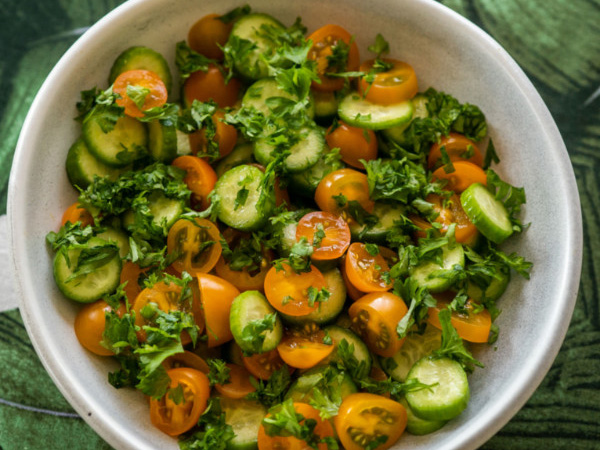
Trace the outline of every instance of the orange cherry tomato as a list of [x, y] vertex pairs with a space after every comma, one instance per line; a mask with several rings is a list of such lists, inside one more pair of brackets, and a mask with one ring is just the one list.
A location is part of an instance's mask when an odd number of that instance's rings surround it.
[[128, 300], [130, 304], [133, 304], [135, 300], [141, 291], [142, 290], [139, 284], [139, 278], [141, 274], [147, 271], [147, 269], [141, 269], [139, 265], [130, 261], [124, 261], [121, 272], [120, 279], [120, 284], [127, 282], [127, 284], [124, 289]]
[[347, 206], [340, 206], [340, 202], [333, 197], [343, 195], [346, 201], [355, 201], [359, 203], [361, 207], [369, 213], [373, 211], [374, 203], [369, 197], [369, 189], [367, 175], [352, 169], [340, 169], [326, 175], [319, 183], [315, 193], [315, 201], [321, 210], [332, 213], [347, 216]]
[[[470, 300], [466, 303], [465, 308], [468, 312], [468, 314], [461, 313], [453, 311], [451, 315], [451, 322], [461, 338], [467, 341], [477, 343], [486, 343], [488, 340], [492, 322], [490, 312], [485, 309], [477, 313], [473, 313], [474, 305]], [[454, 296], [455, 295], [451, 293], [434, 294], [438, 304], [434, 307], [429, 308], [428, 315], [428, 322], [435, 327], [441, 330], [441, 325], [438, 315], [440, 311], [448, 306]]]
[[[103, 299], [86, 305], [77, 313], [74, 324], [75, 333], [78, 340], [83, 347], [95, 354], [104, 356], [114, 355], [111, 351], [102, 346], [100, 343], [103, 339], [103, 334], [105, 327], [105, 314], [113, 310]], [[116, 312], [121, 317], [125, 312], [125, 308], [122, 304]]]
[[198, 274], [197, 276], [200, 288], [200, 297], [206, 324], [206, 333], [208, 337], [208, 347], [210, 348], [221, 345], [233, 339], [229, 324], [229, 316], [232, 302], [240, 293], [237, 288], [227, 281], [214, 275], [204, 274]]
[[210, 387], [208, 377], [202, 372], [189, 368], [182, 368], [170, 369], [167, 373], [171, 380], [169, 387], [173, 389], [180, 387], [183, 391], [183, 401], [177, 403], [170, 397], [170, 390], [160, 399], [150, 399], [150, 416], [152, 424], [163, 432], [171, 436], [177, 436], [189, 430], [196, 425], [201, 415], [205, 410], [210, 393]]
[[[131, 117], [143, 117], [146, 110], [156, 107], [160, 107], [166, 103], [168, 95], [166, 86], [157, 74], [151, 71], [145, 70], [131, 70], [122, 73], [116, 78], [113, 87], [113, 92], [118, 94], [122, 97], [116, 100], [116, 104], [125, 108], [125, 114]], [[134, 99], [130, 98], [127, 92], [128, 86], [146, 89], [146, 94], [141, 107], [138, 106]]]
[[[290, 436], [286, 437], [280, 436], [269, 436], [266, 431], [265, 426], [261, 423], [258, 433], [258, 450], [306, 450], [310, 449], [306, 442], [297, 438]], [[321, 439], [334, 436], [334, 431], [330, 422], [321, 418], [318, 410], [305, 403], [293, 403], [296, 414], [300, 414], [305, 418], [299, 422], [303, 424], [306, 419], [314, 420], [316, 424], [313, 431], [317, 438]], [[328, 447], [326, 443], [319, 443], [317, 446], [318, 450], [327, 450]], [[270, 417], [270, 413], [266, 417]]]
[[75, 202], [66, 209], [62, 217], [61, 221], [61, 225], [64, 226], [68, 222], [74, 224], [77, 222], [81, 222], [81, 227], [83, 228], [89, 225], [93, 225], [94, 221], [92, 216], [90, 212], [84, 208], [77, 202]]
[[219, 231], [215, 224], [206, 219], [200, 219], [196, 218], [194, 222], [186, 219], [181, 219], [174, 223], [169, 231], [167, 238], [167, 249], [169, 254], [177, 253], [180, 256], [172, 263], [172, 267], [181, 273], [185, 271], [194, 276], [201, 273], [208, 273], [214, 268], [222, 252], [222, 247], [220, 242], [221, 236]]
[[[372, 84], [369, 84], [363, 77], [359, 79], [359, 92], [364, 95], [367, 100], [377, 104], [387, 105], [399, 103], [410, 99], [415, 96], [418, 91], [418, 84], [416, 74], [412, 66], [404, 62], [392, 59], [383, 58], [383, 61], [387, 63], [392, 64], [392, 68], [384, 72], [377, 73]], [[362, 63], [359, 70], [362, 72], [368, 72], [371, 70], [375, 60], [369, 60]]]
[[349, 310], [349, 315], [352, 321], [352, 327], [363, 339], [372, 352], [380, 356], [391, 357], [400, 349], [404, 341], [398, 337], [396, 330], [398, 323], [409, 310], [401, 298], [389, 292], [375, 292], [366, 295], [352, 304]]
[[229, 374], [229, 382], [222, 385], [216, 383], [215, 387], [218, 392], [225, 397], [235, 399], [239, 399], [243, 398], [247, 395], [256, 390], [250, 382], [250, 373], [244, 367], [234, 364], [225, 364], [230, 369]]
[[201, 102], [207, 102], [214, 99], [219, 108], [233, 107], [238, 100], [239, 93], [242, 85], [239, 80], [233, 78], [226, 83], [225, 78], [220, 69], [215, 64], [210, 64], [207, 71], [198, 71], [191, 74], [184, 83], [183, 90], [184, 97], [187, 104], [192, 104], [193, 100], [197, 100]]
[[275, 267], [272, 267], [267, 274], [264, 287], [265, 291], [265, 295], [270, 304], [277, 310], [285, 314], [293, 316], [300, 316], [308, 314], [318, 308], [317, 302], [311, 306], [309, 302], [309, 288], [313, 288], [318, 290], [327, 287], [325, 279], [320, 271], [315, 267], [311, 265], [309, 272], [296, 273], [288, 264], [282, 263], [283, 269], [279, 270]]
[[[225, 115], [222, 111], [218, 111], [213, 114], [212, 119], [216, 129], [213, 139], [219, 146], [219, 158], [222, 158], [231, 153], [237, 141], [237, 131], [233, 126], [223, 122]], [[204, 128], [194, 132], [189, 135], [190, 146], [193, 154], [196, 155], [200, 153], [201, 155], [207, 152], [207, 145]]]
[[388, 437], [384, 444], [377, 445], [376, 450], [384, 450], [393, 446], [404, 432], [407, 422], [407, 410], [399, 403], [379, 395], [367, 393], [355, 393], [346, 397], [340, 406], [338, 414], [334, 419], [335, 428], [343, 447], [347, 450], [362, 450], [379, 436], [384, 435]]
[[482, 168], [468, 161], [458, 161], [453, 162], [454, 172], [446, 173], [445, 168], [441, 167], [433, 172], [433, 180], [446, 180], [448, 181], [444, 188], [445, 189], [460, 193], [467, 189], [472, 183], [480, 183], [487, 186], [487, 176], [485, 172]]
[[386, 281], [382, 275], [385, 272], [389, 272], [389, 266], [382, 254], [372, 255], [366, 250], [366, 245], [359, 242], [355, 242], [350, 245], [346, 254], [345, 265], [346, 274], [351, 284], [357, 289], [363, 292], [376, 292], [389, 290], [392, 286], [391, 281]]
[[311, 334], [307, 336], [303, 335], [291, 335], [284, 337], [277, 347], [278, 352], [285, 363], [292, 367], [300, 369], [307, 369], [315, 366], [331, 354], [335, 346], [322, 343], [326, 334], [321, 331]]
[[[316, 61], [317, 67], [317, 73], [322, 83], [312, 82], [312, 88], [318, 91], [324, 91], [328, 92], [342, 89], [344, 85], [344, 79], [326, 76], [327, 73], [334, 73], [350, 71], [356, 71], [359, 65], [360, 59], [357, 44], [353, 40], [351, 35], [342, 27], [330, 24], [322, 27], [311, 34], [307, 39], [312, 41], [312, 46], [307, 55], [307, 59]], [[348, 48], [347, 62], [338, 64], [332, 64], [331, 58], [337, 45], [339, 48], [342, 41]]]
[[267, 352], [250, 356], [242, 356], [243, 363], [247, 370], [255, 377], [262, 380], [268, 380], [274, 372], [280, 369], [284, 366], [284, 362], [281, 358], [277, 349]]
[[206, 209], [211, 204], [208, 195], [212, 192], [217, 180], [217, 175], [213, 168], [206, 161], [194, 156], [186, 155], [176, 158], [172, 163], [172, 165], [186, 171], [186, 175], [183, 180], [192, 193], [195, 201], [200, 204], [202, 210]]
[[188, 43], [191, 49], [211, 59], [222, 60], [224, 56], [223, 52], [219, 46], [224, 46], [228, 40], [233, 24], [231, 23], [227, 24], [220, 20], [218, 14], [209, 14], [198, 20], [190, 29], [188, 33]]
[[162, 365], [166, 370], [170, 370], [174, 368], [185, 367], [194, 369], [199, 371], [205, 374], [209, 373], [210, 369], [207, 363], [198, 355], [192, 352], [186, 350], [186, 351], [172, 355], [165, 360]]
[[444, 148], [451, 162], [460, 161], [468, 161], [480, 167], [483, 165], [483, 156], [476, 143], [459, 133], [452, 132], [447, 136], [443, 136], [438, 143], [433, 144], [428, 155], [428, 169], [436, 169], [442, 165], [442, 157], [441, 148]]
[[363, 297], [366, 293], [359, 290], [350, 282], [347, 275], [345, 266], [345, 262], [346, 256], [343, 256], [341, 261], [340, 270], [347, 290], [347, 294], [351, 299], [355, 301]]
[[[296, 229], [296, 240], [298, 241], [303, 237], [313, 244], [314, 250], [312, 255], [312, 259], [317, 260], [329, 260], [338, 258], [342, 256], [350, 244], [351, 238], [351, 234], [348, 224], [338, 215], [320, 211], [308, 213], [300, 219]], [[320, 231], [324, 235], [318, 235]]]
[[360, 160], [370, 161], [377, 158], [378, 145], [376, 136], [374, 131], [350, 126], [339, 120], [338, 125], [335, 129], [329, 128], [326, 134], [326, 140], [329, 148], [340, 148], [341, 159], [347, 164], [360, 169], [364, 169], [364, 166]]

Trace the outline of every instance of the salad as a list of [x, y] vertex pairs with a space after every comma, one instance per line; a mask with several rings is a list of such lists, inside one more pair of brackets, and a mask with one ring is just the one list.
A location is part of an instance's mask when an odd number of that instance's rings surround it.
[[144, 45], [123, 50], [109, 70], [108, 88], [83, 90], [78, 106], [81, 135], [69, 150], [65, 170], [80, 198], [64, 212], [61, 229], [47, 234], [56, 285], [66, 298], [82, 304], [73, 326], [80, 344], [95, 355], [114, 358], [121, 367], [107, 376], [114, 388], [135, 388], [149, 399], [149, 423], [178, 440], [181, 449], [387, 449], [396, 443], [404, 432], [419, 435], [435, 432], [465, 411], [470, 397], [468, 374], [484, 366], [470, 353], [473, 346], [494, 344], [500, 331], [494, 322], [500, 313], [497, 303], [515, 273], [528, 279], [532, 264], [521, 256], [502, 252], [501, 243], [525, 228], [518, 217], [526, 193], [504, 181], [490, 166], [499, 162], [481, 109], [432, 88], [420, 92], [417, 75], [410, 64], [390, 57], [390, 44], [379, 34], [369, 48], [370, 58], [361, 61], [355, 35], [333, 23], [308, 34], [300, 19], [287, 28], [275, 18], [243, 6], [223, 15], [211, 14], [199, 19], [175, 49], [179, 80], [174, 81], [165, 57]]

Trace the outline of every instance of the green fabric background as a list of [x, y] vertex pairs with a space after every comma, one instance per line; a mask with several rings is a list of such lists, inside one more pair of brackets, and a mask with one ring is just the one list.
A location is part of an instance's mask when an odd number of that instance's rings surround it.
[[[561, 351], [543, 382], [523, 409], [494, 437], [481, 448], [488, 449], [600, 449], [600, 255], [600, 216], [600, 7], [600, 0], [443, 0], [442, 2], [480, 26], [500, 42], [528, 74], [551, 111], [565, 140], [575, 171], [583, 208], [584, 238], [583, 272], [579, 296], [571, 324]], [[20, 129], [30, 104], [45, 77], [59, 58], [85, 29], [122, 2], [115, 0], [0, 0], [0, 187], [0, 214], [6, 213], [6, 194], [10, 164]], [[27, 336], [18, 309], [0, 314], [0, 448], [4, 450], [25, 449], [104, 449], [110, 447], [77, 416], [55, 387], [40, 363]]]

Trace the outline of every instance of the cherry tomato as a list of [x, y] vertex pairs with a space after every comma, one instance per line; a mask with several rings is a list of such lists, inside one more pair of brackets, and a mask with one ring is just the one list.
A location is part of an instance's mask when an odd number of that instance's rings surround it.
[[[359, 92], [364, 95], [367, 100], [377, 104], [387, 105], [399, 103], [410, 99], [415, 96], [418, 91], [418, 84], [416, 74], [412, 66], [404, 62], [392, 59], [383, 58], [384, 63], [391, 64], [391, 68], [387, 71], [376, 73], [372, 84], [369, 84], [364, 77], [359, 79]], [[362, 72], [369, 72], [372, 68], [375, 60], [369, 60], [362, 63], [359, 70]]]
[[348, 224], [339, 216], [330, 213], [319, 211], [315, 211], [307, 214], [300, 219], [296, 229], [296, 240], [298, 241], [303, 237], [313, 244], [314, 250], [311, 257], [315, 260], [329, 260], [338, 258], [343, 255], [350, 244], [351, 236], [350, 230]]
[[[451, 315], [451, 322], [461, 338], [467, 341], [477, 343], [484, 343], [488, 341], [492, 321], [491, 316], [488, 310], [484, 309], [476, 313], [472, 312], [475, 306], [473, 302], [470, 300], [466, 303], [465, 307], [468, 312], [467, 314], [453, 311]], [[428, 322], [435, 327], [441, 330], [441, 325], [438, 315], [440, 311], [448, 306], [455, 295], [452, 293], [443, 293], [434, 295], [437, 301], [437, 306], [429, 308], [428, 315]]]
[[442, 160], [441, 148], [444, 148], [451, 162], [460, 161], [467, 161], [481, 167], [483, 163], [483, 156], [476, 143], [459, 133], [452, 132], [447, 136], [443, 136], [438, 143], [433, 144], [428, 155], [428, 169], [436, 169], [442, 165]]
[[360, 160], [370, 161], [377, 158], [378, 145], [376, 136], [374, 131], [350, 126], [339, 120], [338, 125], [335, 129], [329, 128], [326, 134], [326, 140], [330, 148], [340, 148], [341, 159], [347, 164], [360, 169], [364, 169], [364, 166]]
[[[212, 119], [216, 129], [213, 139], [218, 145], [219, 149], [219, 158], [222, 158], [231, 153], [237, 141], [237, 131], [233, 126], [223, 122], [225, 115], [222, 111], [217, 111], [213, 115]], [[194, 155], [200, 154], [201, 155], [207, 152], [207, 144], [205, 128], [204, 128], [190, 134], [189, 138], [191, 150]]]
[[220, 20], [218, 14], [209, 14], [198, 20], [190, 29], [188, 33], [188, 43], [191, 49], [211, 59], [222, 60], [224, 56], [223, 52], [219, 46], [224, 46], [228, 40], [233, 24], [231, 23], [227, 24]]
[[183, 180], [191, 192], [195, 202], [200, 204], [202, 210], [207, 209], [210, 204], [208, 196], [212, 191], [217, 181], [217, 175], [213, 168], [206, 161], [194, 156], [187, 155], [176, 158], [172, 163], [172, 165], [186, 171], [186, 175]]
[[177, 353], [169, 357], [163, 362], [163, 366], [166, 370], [170, 370], [175, 368], [184, 367], [191, 368], [199, 371], [205, 374], [209, 373], [210, 369], [207, 363], [198, 355], [187, 350], [181, 353]]
[[92, 216], [90, 212], [84, 208], [77, 202], [75, 202], [66, 209], [62, 217], [61, 221], [61, 225], [64, 226], [68, 222], [74, 224], [77, 222], [81, 222], [81, 227], [83, 228], [89, 225], [93, 225], [94, 221]]
[[277, 349], [276, 349], [260, 354], [255, 354], [248, 357], [242, 355], [243, 364], [252, 375], [262, 380], [268, 380], [274, 372], [283, 367], [285, 363], [281, 358]]
[[[356, 71], [359, 65], [359, 53], [358, 48], [352, 37], [346, 30], [339, 26], [330, 24], [322, 27], [311, 34], [307, 39], [312, 41], [312, 46], [307, 55], [307, 59], [316, 61], [317, 65], [317, 73], [322, 83], [312, 82], [312, 88], [318, 91], [336, 91], [342, 89], [344, 85], [344, 79], [326, 76], [327, 73], [334, 73], [350, 71]], [[347, 59], [335, 63], [334, 52], [340, 53], [339, 50], [348, 47]]]
[[341, 262], [340, 269], [347, 291], [348, 296], [355, 301], [363, 297], [366, 293], [359, 290], [350, 282], [347, 275], [345, 266], [345, 262], [346, 256], [343, 256]]
[[210, 348], [221, 345], [233, 339], [229, 324], [229, 316], [232, 302], [240, 293], [238, 289], [226, 280], [209, 274], [198, 274], [197, 276], [200, 288], [200, 297], [206, 324], [206, 331], [208, 338], [208, 347]]
[[[347, 211], [348, 205], [344, 202], [356, 201], [365, 210], [369, 213], [373, 211], [374, 203], [369, 197], [369, 189], [367, 176], [365, 174], [352, 169], [340, 169], [326, 175], [318, 184], [315, 194], [315, 201], [321, 210], [336, 214], [340, 214], [347, 218], [348, 214]], [[341, 195], [344, 198], [337, 198], [333, 198]]]
[[[265, 430], [265, 426], [261, 423], [258, 433], [258, 450], [305, 450], [310, 449], [306, 442], [297, 438], [291, 436], [287, 437], [279, 436], [269, 436]], [[333, 428], [330, 422], [321, 418], [318, 410], [305, 403], [293, 403], [296, 414], [300, 414], [305, 418], [299, 422], [303, 424], [306, 419], [314, 420], [316, 423], [313, 433], [320, 439], [329, 437], [333, 438], [334, 434]], [[326, 443], [319, 443], [317, 446], [318, 450], [327, 450], [328, 447]], [[270, 417], [269, 413], [266, 417]]]
[[355, 393], [346, 397], [340, 406], [338, 414], [334, 419], [335, 429], [342, 444], [346, 450], [362, 450], [382, 435], [387, 436], [387, 440], [375, 448], [379, 450], [386, 450], [395, 444], [404, 431], [407, 423], [407, 410], [399, 403], [382, 396], [368, 393]]
[[308, 314], [313, 311], [318, 307], [317, 303], [310, 305], [309, 294], [309, 287], [318, 290], [327, 287], [325, 279], [320, 271], [315, 267], [311, 265], [309, 272], [296, 273], [287, 263], [282, 264], [283, 269], [279, 270], [275, 267], [270, 268], [265, 279], [265, 295], [270, 304], [277, 310], [285, 314], [293, 316], [300, 316]]
[[218, 392], [225, 397], [235, 399], [239, 399], [243, 398], [247, 395], [256, 390], [250, 382], [250, 373], [244, 367], [234, 364], [225, 364], [230, 369], [229, 374], [229, 379], [228, 383], [221, 385], [216, 383], [215, 387]]
[[148, 269], [141, 269], [139, 265], [130, 261], [124, 261], [121, 272], [120, 279], [120, 284], [127, 282], [127, 284], [124, 289], [128, 300], [130, 304], [133, 304], [135, 300], [141, 291], [142, 290], [139, 284], [139, 279], [140, 275]]
[[392, 286], [391, 280], [386, 280], [382, 273], [389, 272], [389, 266], [382, 254], [372, 255], [368, 252], [365, 244], [358, 242], [351, 244], [346, 255], [345, 264], [346, 274], [350, 282], [354, 287], [363, 292], [376, 292], [389, 290]]
[[[122, 73], [117, 77], [113, 85], [113, 92], [118, 94], [122, 97], [116, 100], [116, 104], [125, 108], [125, 114], [131, 117], [143, 117], [146, 110], [156, 107], [160, 107], [166, 103], [168, 95], [166, 86], [156, 73], [146, 70], [131, 70]], [[129, 85], [133, 88], [142, 88], [145, 94], [141, 107], [138, 106], [139, 101], [131, 98], [128, 94], [128, 89]]]
[[285, 363], [292, 367], [300, 369], [307, 369], [315, 366], [331, 354], [335, 346], [330, 344], [323, 344], [325, 333], [319, 330], [318, 332], [307, 335], [302, 334], [294, 335], [294, 334], [284, 337], [277, 347], [278, 352]]
[[391, 357], [400, 349], [404, 341], [398, 337], [396, 330], [398, 323], [409, 310], [401, 298], [389, 292], [375, 292], [366, 295], [352, 304], [349, 310], [349, 315], [352, 321], [352, 327], [363, 339], [372, 352], [380, 356]]
[[[150, 399], [150, 416], [152, 424], [163, 432], [171, 436], [177, 436], [187, 431], [196, 425], [201, 415], [205, 410], [210, 393], [210, 387], [208, 378], [203, 372], [188, 368], [176, 368], [168, 371], [167, 373], [171, 380], [170, 389], [161, 399]], [[171, 389], [181, 388], [183, 392], [183, 401], [175, 402], [171, 397]]]
[[[103, 340], [103, 334], [105, 327], [105, 314], [113, 310], [104, 300], [100, 300], [86, 305], [79, 310], [75, 319], [74, 326], [76, 336], [82, 346], [93, 353], [103, 356], [108, 356], [114, 354], [99, 343]], [[122, 304], [116, 312], [121, 317], [124, 313], [126, 308]]]
[[242, 85], [239, 80], [234, 78], [230, 79], [228, 83], [225, 82], [225, 78], [220, 69], [215, 64], [210, 64], [207, 71], [198, 71], [191, 74], [184, 83], [183, 90], [183, 94], [187, 104], [192, 104], [194, 99], [203, 102], [207, 102], [214, 99], [219, 108], [233, 107], [238, 100], [239, 93]]
[[487, 175], [483, 169], [473, 163], [466, 161], [457, 161], [453, 163], [454, 171], [447, 174], [444, 167], [439, 168], [433, 172], [433, 180], [447, 180], [447, 183], [444, 187], [444, 189], [451, 190], [455, 192], [460, 193], [467, 189], [472, 183], [480, 183], [487, 186]]
[[205, 219], [197, 219], [193, 222], [186, 219], [179, 219], [170, 229], [167, 238], [167, 249], [169, 254], [177, 253], [180, 256], [174, 261], [172, 265], [177, 271], [181, 273], [185, 271], [194, 276], [200, 273], [206, 273], [212, 270], [216, 264], [222, 252], [222, 247], [220, 242], [221, 236], [219, 231], [215, 224]]

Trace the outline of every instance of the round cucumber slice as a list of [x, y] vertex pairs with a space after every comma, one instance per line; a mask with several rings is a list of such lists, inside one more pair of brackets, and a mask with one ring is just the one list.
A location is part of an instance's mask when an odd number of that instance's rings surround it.
[[360, 225], [357, 221], [352, 221], [350, 225], [351, 234], [354, 241], [360, 240], [382, 244], [386, 243], [386, 237], [394, 225], [394, 222], [402, 220], [405, 208], [401, 205], [393, 205], [376, 202], [372, 214], [378, 218], [378, 223], [372, 227], [365, 230], [366, 225]]
[[401, 125], [410, 121], [413, 115], [414, 107], [410, 100], [396, 104], [388, 105], [381, 105], [373, 103], [365, 99], [358, 93], [354, 92], [349, 94], [341, 100], [338, 109], [339, 116], [342, 120], [350, 125], [357, 127], [375, 130], [381, 130], [392, 127]]
[[103, 163], [90, 153], [90, 152], [82, 139], [78, 139], [70, 148], [66, 160], [66, 169], [68, 178], [72, 185], [84, 189], [92, 183], [95, 177], [105, 178], [114, 181], [130, 167], [121, 168], [114, 168]]
[[406, 140], [404, 134], [405, 130], [409, 127], [412, 121], [416, 118], [425, 118], [429, 116], [427, 105], [428, 100], [424, 95], [418, 94], [411, 101], [413, 105], [414, 109], [413, 115], [410, 121], [400, 125], [383, 130], [382, 132], [385, 137], [396, 144], [403, 145]]
[[337, 353], [337, 347], [342, 340], [345, 340], [349, 344], [354, 346], [354, 355], [359, 363], [363, 360], [366, 366], [366, 373], [370, 373], [373, 362], [371, 355], [366, 345], [359, 336], [349, 329], [335, 325], [331, 325], [324, 328], [324, 330], [331, 337], [334, 342], [335, 347], [333, 351], [322, 363], [323, 364], [340, 361], [340, 359]]
[[441, 292], [449, 288], [454, 282], [454, 277], [449, 273], [455, 265], [465, 266], [463, 245], [456, 244], [453, 248], [446, 246], [442, 247], [442, 263], [441, 265], [433, 261], [423, 261], [411, 270], [411, 276], [421, 285], [426, 287], [430, 292], [434, 293]]
[[119, 248], [119, 255], [122, 259], [126, 256], [130, 249], [129, 238], [126, 233], [121, 230], [114, 228], [110, 227], [103, 232], [95, 236], [108, 242], [114, 242]]
[[164, 125], [159, 120], [155, 120], [148, 123], [148, 153], [157, 161], [169, 163], [177, 157], [178, 146], [177, 130], [175, 125]]
[[[298, 142], [293, 145], [289, 148], [290, 154], [284, 159], [284, 167], [291, 173], [296, 173], [304, 171], [315, 165], [319, 160], [327, 147], [324, 135], [322, 130], [318, 128], [309, 128], [305, 127], [297, 131]], [[273, 153], [275, 147], [269, 144], [266, 137], [256, 140], [254, 148], [254, 155], [257, 161], [266, 167], [274, 158]]]
[[257, 441], [258, 433], [262, 420], [267, 413], [267, 408], [259, 402], [242, 399], [237, 399], [221, 398], [220, 401], [222, 410], [225, 414], [225, 422], [232, 427], [235, 437], [227, 443], [227, 450], [253, 450], [257, 449]]
[[416, 416], [410, 407], [405, 399], [401, 399], [400, 402], [405, 408], [407, 412], [407, 420], [406, 431], [414, 435], [424, 435], [429, 434], [438, 430], [444, 426], [448, 422], [444, 420], [436, 421], [438, 420], [426, 420]]
[[510, 236], [513, 232], [512, 224], [509, 217], [509, 213], [501, 202], [497, 200], [487, 188], [479, 183], [474, 183], [465, 190], [461, 195], [461, 204], [469, 219], [486, 238], [497, 244], [501, 243]]
[[410, 407], [417, 416], [426, 420], [442, 421], [451, 419], [459, 415], [467, 406], [469, 399], [469, 387], [466, 373], [458, 362], [448, 358], [436, 358], [426, 357], [416, 362], [407, 376], [407, 381], [415, 379], [422, 383], [430, 385], [437, 384], [433, 387], [407, 393], [406, 399]]
[[254, 146], [250, 143], [243, 143], [236, 146], [231, 153], [219, 161], [215, 169], [216, 173], [219, 178], [230, 169], [237, 166], [254, 162], [253, 158]]
[[466, 293], [468, 297], [480, 304], [484, 298], [488, 300], [496, 300], [503, 294], [507, 287], [510, 280], [510, 272], [498, 272], [499, 278], [493, 278], [488, 287], [483, 292], [482, 288], [471, 281], [467, 281], [467, 289]]
[[[292, 398], [294, 402], [298, 402], [310, 404], [310, 401], [313, 397], [313, 389], [323, 384], [323, 373], [327, 371], [333, 371], [337, 376], [340, 372], [333, 367], [324, 366], [320, 366], [308, 370], [297, 379], [290, 387], [284, 399]], [[334, 392], [339, 392], [342, 399], [351, 394], [358, 392], [357, 386], [348, 374], [344, 373], [342, 377], [335, 377], [333, 383], [327, 386]]]
[[[281, 89], [279, 85], [275, 79], [270, 77], [261, 79], [252, 84], [246, 91], [242, 99], [242, 107], [252, 107], [266, 116], [271, 115], [271, 110], [268, 104], [267, 99], [272, 98], [279, 97], [290, 100], [297, 101], [296, 97], [285, 90]], [[314, 106], [311, 98], [311, 100], [307, 114], [309, 118], [314, 118]]]

